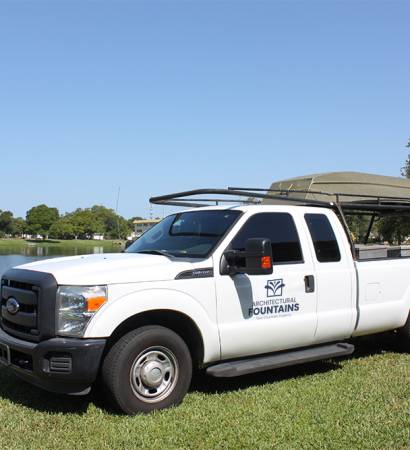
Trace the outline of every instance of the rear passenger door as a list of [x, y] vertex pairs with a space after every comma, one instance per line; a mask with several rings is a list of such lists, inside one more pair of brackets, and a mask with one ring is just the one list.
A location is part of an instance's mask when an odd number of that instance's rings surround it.
[[223, 275], [216, 271], [215, 276], [217, 299], [217, 312], [220, 337], [222, 358], [226, 359], [255, 354], [266, 353], [295, 347], [308, 345], [313, 342], [317, 322], [316, 307], [316, 290], [314, 286], [314, 268], [310, 249], [306, 239], [299, 239], [299, 233], [301, 229], [304, 236], [306, 226], [303, 222], [303, 216], [296, 213], [292, 215], [287, 212], [262, 212], [249, 217], [227, 247], [222, 248], [219, 254], [215, 254], [215, 267], [219, 267], [219, 261], [225, 249], [244, 250], [246, 240], [250, 238], [268, 238], [272, 241], [273, 261], [273, 273], [269, 275], [257, 275], [237, 274], [233, 276]]
[[315, 336], [315, 343], [323, 342], [347, 338], [353, 333], [356, 317], [356, 307], [355, 276], [354, 265], [345, 231], [335, 214], [316, 213], [310, 212], [304, 215], [314, 256], [314, 263], [316, 275], [318, 311], [318, 324]]

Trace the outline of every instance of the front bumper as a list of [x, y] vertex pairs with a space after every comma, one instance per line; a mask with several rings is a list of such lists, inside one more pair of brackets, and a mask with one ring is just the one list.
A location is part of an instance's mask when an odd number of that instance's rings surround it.
[[87, 389], [96, 379], [99, 369], [105, 345], [106, 339], [53, 338], [37, 343], [25, 341], [9, 335], [4, 330], [0, 329], [0, 363], [9, 367], [19, 377], [32, 384], [49, 391], [60, 393], [76, 393]]

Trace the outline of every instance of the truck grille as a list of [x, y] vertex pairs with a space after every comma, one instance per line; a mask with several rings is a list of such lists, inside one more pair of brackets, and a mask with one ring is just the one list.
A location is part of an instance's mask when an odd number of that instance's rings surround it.
[[[3, 329], [9, 334], [35, 341], [39, 334], [38, 325], [38, 293], [39, 289], [35, 286], [12, 280], [3, 279], [2, 283], [1, 298], [1, 319]], [[17, 302], [18, 308], [15, 313], [11, 312], [8, 307], [8, 303], [12, 298]]]
[[54, 316], [56, 284], [54, 278], [49, 274], [19, 269], [11, 269], [3, 275], [1, 282], [0, 305], [0, 322], [2, 329], [11, 335], [21, 339], [32, 341], [39, 341], [45, 338], [51, 337], [54, 333], [54, 328], [55, 320]]

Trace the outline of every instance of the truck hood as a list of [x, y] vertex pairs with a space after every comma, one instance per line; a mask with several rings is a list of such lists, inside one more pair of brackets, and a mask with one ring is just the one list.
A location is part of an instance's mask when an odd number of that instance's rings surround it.
[[86, 255], [49, 259], [21, 265], [15, 268], [51, 273], [59, 285], [99, 285], [148, 281], [162, 281], [174, 279], [177, 274], [183, 271], [195, 269], [198, 265], [198, 260], [189, 260], [159, 255], [128, 253], [114, 253], [108, 254]]

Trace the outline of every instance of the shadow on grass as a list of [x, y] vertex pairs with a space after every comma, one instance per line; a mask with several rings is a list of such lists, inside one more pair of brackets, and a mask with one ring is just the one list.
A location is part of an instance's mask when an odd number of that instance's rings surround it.
[[262, 372], [230, 378], [216, 378], [208, 376], [204, 372], [200, 372], [195, 375], [192, 382], [190, 392], [199, 392], [208, 394], [225, 393], [246, 389], [250, 387], [255, 387], [294, 378], [301, 378], [310, 375], [327, 372], [339, 369], [340, 365], [336, 362], [330, 361], [324, 362], [314, 362], [301, 365], [278, 369]]
[[[356, 339], [352, 342], [356, 347], [355, 353], [349, 357], [333, 360], [321, 361], [233, 378], [226, 379], [209, 377], [202, 371], [195, 375], [191, 385], [190, 392], [200, 392], [210, 394], [235, 391], [294, 378], [300, 378], [311, 375], [341, 369], [341, 360], [361, 358], [389, 352], [400, 352], [393, 334], [381, 335]], [[35, 387], [21, 380], [10, 371], [4, 368], [0, 368], [0, 399], [6, 399], [14, 404], [23, 406], [36, 411], [51, 413], [86, 414], [88, 407], [92, 404], [110, 414], [118, 414], [104, 399], [100, 389], [96, 388], [89, 394], [85, 396], [73, 396], [50, 393]]]
[[24, 241], [31, 243], [38, 243], [40, 244], [45, 243], [58, 244], [62, 241], [58, 240], [48, 239], [27, 239]]
[[114, 409], [106, 399], [99, 385], [96, 385], [89, 394], [80, 396], [52, 393], [36, 387], [20, 379], [9, 370], [0, 367], [0, 401], [6, 399], [13, 404], [23, 406], [39, 412], [75, 414], [79, 415], [86, 414], [90, 405], [93, 405], [103, 410], [104, 412], [116, 415], [118, 411]]
[[215, 378], [208, 376], [203, 372], [197, 373], [192, 382], [190, 391], [213, 394], [217, 393], [230, 392], [250, 387], [262, 385], [295, 378], [301, 378], [307, 376], [342, 369], [341, 361], [350, 360], [381, 354], [386, 352], [401, 353], [394, 333], [387, 333], [378, 335], [357, 338], [350, 341], [355, 347], [355, 351], [352, 355], [335, 359], [314, 362], [263, 372], [232, 378]]
[[90, 401], [90, 395], [78, 397], [52, 393], [45, 391], [29, 384], [15, 376], [11, 371], [6, 368], [0, 368], [0, 399], [8, 399], [11, 403], [24, 406], [38, 411], [56, 413], [73, 413], [80, 414], [86, 412]]

